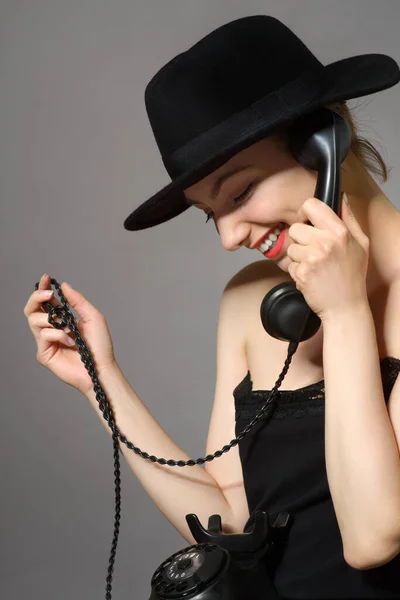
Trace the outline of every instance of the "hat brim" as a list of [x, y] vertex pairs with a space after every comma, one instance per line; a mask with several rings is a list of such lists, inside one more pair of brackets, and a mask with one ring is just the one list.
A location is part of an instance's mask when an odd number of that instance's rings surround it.
[[[221, 166], [238, 152], [250, 146], [286, 123], [310, 112], [321, 106], [335, 102], [361, 97], [390, 88], [400, 81], [400, 70], [395, 60], [384, 54], [364, 54], [339, 60], [324, 67], [324, 71], [330, 84], [325, 93], [310, 102], [290, 111], [285, 110], [279, 119], [265, 120], [250, 132], [239, 129], [243, 116], [253, 108], [247, 108], [232, 119], [228, 128], [221, 129], [223, 141], [215, 146], [219, 148], [217, 156], [211, 156], [168, 184], [133, 211], [124, 221], [124, 228], [130, 231], [146, 229], [168, 221], [190, 208], [183, 193], [184, 189], [193, 185]], [[235, 120], [238, 125], [235, 130]]]

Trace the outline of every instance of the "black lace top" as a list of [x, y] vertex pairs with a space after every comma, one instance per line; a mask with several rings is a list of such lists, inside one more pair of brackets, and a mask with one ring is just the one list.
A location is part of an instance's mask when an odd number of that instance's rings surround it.
[[[268, 407], [264, 416], [238, 444], [250, 516], [244, 528], [245, 532], [252, 528], [255, 510], [263, 510], [269, 513], [272, 521], [282, 511], [289, 512], [293, 517], [292, 523], [276, 554], [275, 563], [270, 562], [271, 575], [277, 591], [284, 598], [396, 598], [400, 599], [400, 555], [381, 567], [365, 570], [351, 568], [344, 560], [342, 542], [328, 485], [325, 462], [324, 433], [324, 416], [325, 398], [324, 379], [316, 383], [294, 390], [278, 390], [276, 408]], [[253, 390], [250, 371], [234, 390], [237, 436], [256, 415], [268, 398], [270, 390]], [[400, 369], [400, 359], [385, 356], [380, 362], [384, 394], [386, 404]]]

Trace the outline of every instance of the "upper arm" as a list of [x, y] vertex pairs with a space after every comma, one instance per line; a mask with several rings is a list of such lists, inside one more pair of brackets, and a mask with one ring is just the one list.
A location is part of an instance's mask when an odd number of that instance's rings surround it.
[[[220, 304], [217, 337], [217, 357], [215, 397], [211, 416], [206, 449], [206, 454], [211, 454], [220, 449], [236, 437], [235, 432], [235, 411], [233, 391], [246, 375], [248, 368], [246, 350], [247, 314], [246, 308], [254, 279], [256, 263], [252, 263], [235, 275], [228, 283], [223, 292]], [[214, 478], [221, 489], [232, 511], [233, 519], [237, 528], [236, 533], [242, 533], [249, 516], [248, 506], [244, 488], [243, 477], [238, 445], [235, 445], [227, 452], [210, 462], [205, 462], [205, 469]]]
[[[400, 281], [396, 281], [392, 285], [386, 300], [385, 312], [390, 316], [384, 324], [384, 338], [386, 346], [386, 355], [398, 358], [400, 357], [400, 345], [399, 341], [400, 319], [400, 312], [398, 308], [400, 301]], [[388, 399], [387, 406], [388, 413], [393, 429], [399, 451], [400, 453], [400, 373], [395, 381]]]

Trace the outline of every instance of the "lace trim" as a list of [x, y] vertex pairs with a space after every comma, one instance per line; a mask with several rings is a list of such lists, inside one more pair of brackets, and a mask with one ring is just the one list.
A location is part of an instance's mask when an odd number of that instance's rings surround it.
[[[282, 390], [277, 392], [276, 399], [276, 407], [273, 412], [270, 406], [264, 414], [272, 419], [282, 419], [286, 417], [301, 418], [307, 416], [320, 416], [325, 414], [325, 393], [324, 380], [293, 390]], [[248, 419], [254, 418], [269, 396], [271, 390], [253, 390], [250, 371], [248, 371], [246, 376], [233, 391], [235, 403], [235, 419], [243, 418]], [[386, 403], [387, 403], [392, 389], [400, 370], [400, 359], [388, 356], [380, 360], [383, 388]]]

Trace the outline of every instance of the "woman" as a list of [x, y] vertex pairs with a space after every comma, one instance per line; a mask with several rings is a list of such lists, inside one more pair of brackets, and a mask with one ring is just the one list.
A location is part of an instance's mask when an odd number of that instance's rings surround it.
[[[324, 67], [293, 32], [275, 18], [260, 15], [239, 19], [222, 26], [167, 63], [147, 85], [145, 99], [150, 122], [165, 165], [173, 181], [138, 208], [125, 220], [124, 227], [131, 231], [155, 226], [179, 215], [193, 204], [212, 218], [225, 250], [258, 247], [268, 231], [282, 224], [283, 231], [278, 255], [270, 254], [240, 271], [224, 288], [219, 318], [216, 393], [206, 451], [213, 454], [237, 435], [266, 400], [287, 358], [287, 343], [266, 335], [259, 321], [260, 303], [269, 289], [281, 281], [295, 281], [311, 309], [322, 319], [319, 333], [299, 346], [278, 396], [278, 407], [266, 424], [256, 426], [239, 444], [216, 460], [177, 471], [147, 462], [121, 445], [126, 460], [154, 502], [189, 543], [195, 543], [185, 523], [185, 514], [196, 513], [204, 524], [211, 514], [221, 514], [225, 532], [241, 532], [249, 527], [257, 508], [273, 514], [286, 510], [295, 518], [271, 571], [277, 591], [284, 597], [400, 598], [400, 584], [395, 576], [400, 566], [400, 460], [400, 385], [395, 383], [400, 364], [398, 333], [398, 255], [400, 214], [368, 173], [370, 157], [378, 159], [386, 178], [385, 164], [372, 146], [360, 144], [345, 101], [391, 87], [400, 81], [398, 65], [389, 57], [380, 54], [354, 57]], [[62, 289], [69, 303], [80, 314], [79, 330], [94, 356], [99, 379], [115, 411], [117, 426], [130, 441], [160, 457], [190, 459], [163, 431], [129, 384], [116, 363], [105, 318], [78, 292], [63, 282]], [[286, 129], [297, 117], [324, 106], [341, 113], [353, 128], [352, 147], [341, 167], [342, 187], [350, 204], [342, 203], [340, 217], [314, 196], [317, 173], [300, 166], [288, 151]], [[92, 382], [75, 349], [66, 347], [67, 333], [52, 328], [40, 308], [50, 279], [45, 275], [23, 309], [38, 345], [38, 361], [63, 380], [81, 391], [89, 400], [110, 434], [92, 389]], [[222, 184], [220, 177], [244, 166]]]

